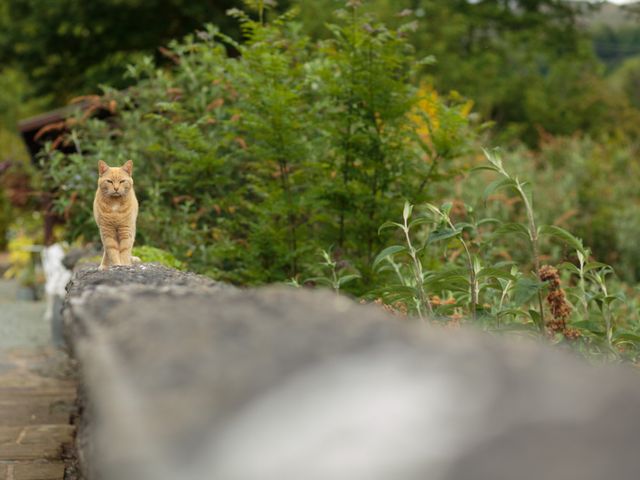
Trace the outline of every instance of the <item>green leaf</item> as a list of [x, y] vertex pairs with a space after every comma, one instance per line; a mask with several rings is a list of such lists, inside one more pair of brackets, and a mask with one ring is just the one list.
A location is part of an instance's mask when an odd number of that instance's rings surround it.
[[617, 293], [608, 295], [604, 298], [604, 300], [608, 306], [609, 305], [615, 301], [620, 301], [624, 302], [625, 298], [625, 296], [620, 292]]
[[485, 224], [499, 224], [503, 223], [498, 219], [494, 218], [485, 218], [477, 222], [478, 227], [479, 226], [481, 226]]
[[511, 223], [504, 223], [497, 227], [494, 234], [502, 234], [513, 233], [517, 234], [522, 235], [528, 239], [530, 239], [530, 233], [528, 229], [523, 225], [519, 223], [509, 222]]
[[541, 290], [545, 287], [545, 284], [535, 279], [527, 277], [521, 277], [516, 282], [513, 289], [513, 300], [515, 305], [518, 306], [522, 305], [528, 302]]
[[374, 289], [373, 294], [385, 296], [392, 294], [401, 294], [407, 296], [412, 296], [416, 294], [416, 289], [410, 286], [397, 284], [393, 284], [391, 285], [387, 285], [383, 287], [378, 289]]
[[436, 272], [432, 272], [425, 276], [424, 285], [434, 290], [443, 289], [453, 291], [451, 290], [467, 291], [469, 287], [469, 279], [466, 270], [461, 268], [452, 268], [447, 270]]
[[597, 262], [593, 261], [595, 262], [588, 262], [585, 266], [584, 268], [585, 272], [598, 269], [609, 269], [613, 268], [609, 265], [601, 262]]
[[311, 282], [315, 283], [329, 287], [333, 287], [333, 282], [329, 279], [325, 277], [311, 277], [306, 279], [301, 283], [306, 283]]
[[538, 311], [533, 309], [529, 309], [528, 312], [528, 313], [530, 317], [536, 325], [540, 325], [541, 319], [540, 313]]
[[515, 281], [516, 277], [505, 271], [497, 268], [491, 267], [486, 267], [478, 272], [477, 277], [479, 280], [486, 277], [496, 278], [500, 278], [511, 281]]
[[628, 332], [622, 332], [620, 333], [616, 333], [613, 337], [613, 342], [617, 344], [618, 343], [623, 343], [628, 342], [640, 345], [640, 335]]
[[485, 283], [481, 285], [479, 289], [479, 293], [488, 292], [495, 293], [499, 293], [501, 294], [506, 286], [505, 280], [497, 279], [499, 283]]
[[404, 229], [404, 225], [397, 223], [398, 222], [387, 221], [380, 226], [378, 230], [379, 235], [382, 230], [390, 228], [395, 227], [402, 229]]
[[473, 172], [485, 170], [494, 171], [492, 172], [500, 173], [500, 171], [495, 167], [491, 165], [479, 165], [481, 166], [477, 166], [470, 169], [470, 172]]
[[551, 236], [557, 239], [562, 241], [577, 251], [582, 253], [586, 252], [582, 241], [566, 230], [560, 227], [553, 225], [542, 225], [539, 230], [541, 234]]
[[463, 275], [452, 275], [446, 278], [430, 277], [425, 280], [424, 284], [430, 287], [434, 287], [438, 286], [444, 288], [446, 285], [446, 289], [449, 290], [460, 287], [461, 285], [465, 287], [465, 290], [469, 285], [469, 278]]
[[405, 223], [406, 223], [408, 219], [411, 215], [413, 209], [413, 205], [412, 205], [407, 201], [406, 200], [404, 205], [403, 212], [403, 216]]
[[350, 275], [341, 276], [338, 280], [338, 285], [341, 287], [346, 284], [356, 279], [360, 278], [360, 274], [348, 274]]
[[421, 59], [417, 60], [417, 64], [426, 66], [435, 64], [437, 61], [435, 56], [433, 55], [430, 55], [426, 56]]
[[584, 320], [580, 321], [572, 322], [572, 326], [581, 330], [587, 330], [596, 334], [601, 335], [605, 333], [602, 329], [602, 325], [598, 322], [591, 320]]
[[442, 213], [448, 217], [453, 205], [451, 202], [447, 202], [442, 205], [441, 204], [440, 210]]
[[508, 178], [498, 178], [490, 183], [485, 189], [483, 193], [483, 200], [486, 202], [489, 196], [496, 191], [502, 188], [510, 187], [515, 188], [515, 183], [512, 179]]
[[472, 267], [474, 272], [477, 274], [482, 268], [482, 263], [480, 259], [477, 255], [473, 255]]
[[400, 245], [394, 245], [386, 248], [379, 253], [376, 257], [373, 263], [372, 268], [375, 270], [378, 265], [387, 258], [392, 256], [400, 252], [404, 252], [408, 249], [404, 246]]
[[400, 293], [390, 293], [381, 297], [384, 299], [385, 303], [391, 304], [395, 303], [399, 301], [403, 301], [408, 303], [412, 303], [409, 301], [414, 301], [417, 297], [414, 295], [407, 295]]
[[461, 231], [466, 230], [471, 230], [471, 231], [475, 230], [476, 226], [470, 223], [466, 222], [459, 222], [454, 226]]
[[388, 264], [383, 264], [383, 265], [378, 267], [375, 271], [379, 273], [388, 272], [396, 272], [392, 265]]
[[503, 261], [496, 262], [496, 263], [492, 266], [496, 268], [511, 267], [511, 275], [515, 275], [518, 270], [517, 267], [518, 263], [512, 260], [505, 260]]
[[425, 205], [437, 218], [441, 218], [442, 217], [442, 213], [439, 208], [432, 204], [428, 203], [425, 204]]
[[518, 317], [528, 315], [523, 310], [516, 308], [506, 308], [502, 310], [501, 310], [496, 313], [497, 317], [502, 318], [502, 317], [511, 316]]
[[424, 224], [431, 223], [432, 221], [431, 219], [424, 217], [420, 217], [413, 220], [409, 223], [409, 229], [411, 229], [417, 226]]
[[498, 169], [502, 168], [502, 161], [496, 149], [493, 149], [493, 151], [490, 151], [484, 148], [483, 147], [483, 152], [488, 161]]
[[449, 268], [435, 272], [429, 272], [429, 277], [437, 278], [439, 280], [444, 280], [453, 278], [451, 277], [460, 275], [465, 276], [467, 272], [466, 268], [458, 267]]
[[399, 285], [390, 285], [382, 289], [377, 289], [372, 292], [376, 297], [380, 297], [384, 299], [387, 303], [393, 303], [400, 300], [405, 300], [417, 297], [417, 292], [415, 288], [409, 286]]
[[460, 229], [443, 228], [441, 229], [432, 231], [428, 237], [427, 244], [429, 244], [454, 237], [460, 234], [462, 230]]
[[573, 264], [569, 262], [564, 262], [558, 265], [558, 269], [564, 270], [579, 276], [580, 275], [580, 271], [578, 267], [577, 267]]

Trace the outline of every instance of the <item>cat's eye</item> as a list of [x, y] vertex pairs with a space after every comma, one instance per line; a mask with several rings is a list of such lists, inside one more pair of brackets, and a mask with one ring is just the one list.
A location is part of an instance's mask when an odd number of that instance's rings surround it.
[[125, 180], [120, 180], [120, 184], [125, 183]]
[[111, 180], [106, 180], [107, 182], [113, 184], [113, 181]]

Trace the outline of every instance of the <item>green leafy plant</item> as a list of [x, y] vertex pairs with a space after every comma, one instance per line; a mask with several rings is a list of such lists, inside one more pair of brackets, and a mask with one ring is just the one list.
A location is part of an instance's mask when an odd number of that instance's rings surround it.
[[[451, 216], [452, 203], [438, 207], [426, 203], [423, 213], [412, 219], [413, 207], [407, 202], [403, 212], [403, 223], [388, 222], [380, 228], [397, 228], [406, 244], [387, 247], [375, 258], [374, 267], [379, 273], [392, 272], [399, 284], [390, 282], [374, 291], [373, 296], [380, 295], [383, 299], [392, 303], [399, 301], [413, 305], [418, 316], [423, 319], [435, 316], [445, 317], [455, 311], [467, 313], [473, 322], [492, 315], [485, 306], [482, 296], [490, 297], [487, 292], [499, 292], [500, 310], [494, 313], [498, 316], [505, 313], [500, 309], [518, 278], [507, 270], [504, 262], [485, 267], [480, 254], [484, 245], [478, 232], [483, 226], [496, 222], [490, 218], [479, 221], [454, 221]], [[450, 252], [454, 260], [438, 264], [432, 260], [438, 256], [436, 248], [443, 244], [445, 253]], [[432, 268], [425, 268], [430, 257]]]
[[[411, 237], [411, 230], [423, 222], [419, 219], [409, 222], [414, 207], [406, 201], [403, 211], [403, 223], [387, 222], [380, 227], [380, 232], [384, 229], [393, 227], [398, 229], [402, 232], [406, 245], [395, 245], [388, 247], [378, 254], [373, 263], [374, 270], [382, 261], [386, 261], [401, 283], [391, 290], [393, 294], [401, 293], [401, 297], [393, 296], [394, 301], [405, 299], [406, 294], [410, 295], [412, 305], [423, 322], [427, 315], [433, 315], [433, 308], [429, 298], [425, 278], [426, 273], [420, 259], [420, 254], [425, 249], [424, 245], [416, 247]], [[394, 261], [394, 257], [400, 253], [405, 254], [411, 260], [402, 268], [398, 263]], [[386, 297], [389, 298], [389, 292], [384, 292]], [[408, 278], [404, 272], [409, 272]]]
[[[374, 298], [381, 298], [389, 305], [402, 304], [424, 321], [428, 319], [450, 321], [466, 318], [471, 322], [495, 331], [520, 330], [541, 334], [555, 341], [564, 341], [587, 353], [619, 358], [623, 350], [628, 358], [638, 351], [640, 337], [630, 325], [623, 326], [617, 311], [627, 298], [621, 293], [612, 293], [607, 277], [613, 272], [610, 266], [591, 259], [591, 253], [579, 239], [566, 230], [555, 225], [538, 225], [534, 216], [532, 188], [508, 172], [503, 162], [495, 153], [485, 152], [489, 163], [475, 170], [487, 170], [499, 174], [499, 178], [489, 183], [484, 192], [485, 199], [501, 189], [511, 190], [523, 208], [524, 222], [503, 222], [494, 218], [475, 219], [475, 211], [469, 206], [449, 202], [439, 207], [427, 203], [416, 213], [414, 207], [407, 202], [404, 206], [402, 223], [386, 222], [380, 229], [396, 229], [404, 243], [389, 246], [381, 251], [373, 262], [373, 267], [381, 276], [381, 284], [369, 294]], [[514, 236], [523, 238], [529, 246], [529, 259], [521, 263], [499, 260], [496, 254], [500, 241]], [[566, 275], [561, 279], [556, 268], [542, 264], [543, 250], [547, 251], [556, 243], [569, 247], [575, 254], [575, 262], [564, 262], [558, 265]]]
[[138, 257], [144, 263], [158, 263], [164, 266], [180, 270], [185, 270], [185, 264], [174, 257], [171, 253], [164, 250], [146, 245], [133, 247], [133, 255]]
[[[509, 188], [515, 191], [524, 204], [528, 224], [516, 223], [502, 224], [499, 228], [499, 233], [506, 233], [511, 232], [523, 235], [528, 238], [531, 250], [531, 256], [534, 268], [535, 279], [527, 281], [523, 279], [519, 285], [530, 291], [534, 291], [538, 301], [538, 312], [529, 312], [543, 333], [545, 328], [545, 323], [542, 293], [542, 286], [539, 282], [540, 274], [540, 249], [539, 240], [542, 230], [537, 226], [533, 206], [533, 197], [526, 182], [522, 182], [516, 177], [511, 176], [504, 168], [502, 161], [497, 152], [490, 152], [485, 149], [485, 154], [490, 164], [476, 168], [480, 169], [487, 169], [499, 174], [499, 178], [487, 186], [484, 192], [485, 199], [492, 193], [501, 188]], [[546, 228], [551, 234], [555, 231], [550, 228]]]
[[347, 273], [350, 269], [348, 265], [340, 264], [343, 263], [333, 257], [331, 251], [321, 250], [321, 254], [323, 259], [320, 266], [324, 272], [324, 275], [308, 278], [302, 283], [313, 283], [325, 286], [331, 288], [336, 294], [340, 293], [344, 286], [360, 277], [359, 273]]

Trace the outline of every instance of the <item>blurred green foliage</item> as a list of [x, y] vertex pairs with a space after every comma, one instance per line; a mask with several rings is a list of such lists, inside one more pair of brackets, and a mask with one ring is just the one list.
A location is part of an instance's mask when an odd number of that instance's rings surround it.
[[29, 184], [33, 173], [27, 152], [20, 138], [14, 131], [4, 128], [0, 121], [0, 253], [7, 247], [9, 228], [15, 221], [20, 212], [28, 211], [37, 206], [37, 200], [29, 193], [31, 188]]
[[98, 85], [105, 83], [118, 87], [125, 85], [122, 75], [125, 65], [151, 52], [159, 56], [158, 47], [165, 45], [171, 40], [199, 28], [207, 21], [230, 25], [224, 12], [239, 2], [231, 0], [201, 0], [196, 2], [188, 0], [56, 0], [1, 0], [0, 5], [0, 62], [5, 66], [12, 66], [27, 74], [37, 96], [53, 95], [58, 102], [67, 100], [74, 95], [95, 93]]
[[164, 266], [180, 270], [185, 270], [185, 264], [176, 259], [170, 252], [157, 248], [146, 245], [133, 247], [133, 255], [138, 257], [142, 263], [158, 263]]
[[0, 191], [0, 251], [5, 251], [8, 245], [8, 238], [7, 236], [12, 218], [11, 217], [11, 208], [8, 200], [4, 191]]
[[[530, 146], [537, 146], [541, 132], [564, 135], [580, 131], [594, 134], [622, 127], [615, 119], [619, 110], [628, 108], [626, 97], [614, 95], [606, 84], [603, 66], [595, 54], [589, 32], [579, 25], [587, 11], [597, 7], [583, 3], [558, 0], [486, 0], [479, 2], [464, 0], [435, 0], [431, 1], [399, 0], [372, 0], [363, 3], [368, 10], [379, 12], [390, 22], [412, 22], [413, 28], [408, 34], [419, 55], [434, 55], [436, 62], [424, 68], [424, 73], [439, 91], [455, 90], [474, 100], [476, 110], [482, 117], [496, 122], [501, 143], [522, 139]], [[319, 36], [333, 8], [341, 2], [334, 0], [317, 0], [311, 7], [299, 0], [304, 24]]]
[[[281, 281], [306, 273], [321, 248], [331, 247], [361, 271], [363, 285], [371, 282], [370, 262], [387, 240], [377, 229], [407, 197], [422, 201], [431, 198], [433, 184], [455, 172], [454, 160], [464, 154], [474, 141], [474, 127], [469, 124], [469, 103], [456, 96], [446, 101], [424, 88], [417, 88], [416, 67], [420, 67], [401, 29], [391, 30], [353, 7], [338, 12], [337, 24], [330, 27], [333, 37], [315, 44], [286, 13], [265, 24], [235, 10], [246, 40], [240, 44], [213, 27], [169, 46], [176, 65], [170, 72], [159, 68], [148, 56], [128, 69], [134, 85], [125, 91], [107, 89], [103, 102], [117, 104], [116, 115], [104, 120], [92, 119], [79, 123], [67, 140], [75, 144], [77, 152], [69, 155], [49, 150], [43, 158], [50, 184], [61, 186], [55, 207], [68, 218], [68, 237], [97, 238], [90, 205], [95, 187], [98, 158], [114, 165], [133, 158], [137, 190], [142, 206], [139, 221], [139, 241], [168, 250], [192, 269], [242, 284]], [[237, 59], [226, 56], [228, 43], [241, 54]]]
[[[458, 91], [475, 102], [475, 109], [485, 119], [498, 122], [501, 141], [521, 139], [531, 146], [537, 145], [541, 131], [564, 135], [579, 131], [591, 134], [620, 127], [614, 112], [628, 108], [627, 96], [608, 87], [603, 64], [615, 66], [635, 52], [640, 54], [640, 31], [628, 22], [616, 28], [589, 20], [588, 12], [601, 6], [560, 0], [486, 0], [475, 2], [464, 0], [365, 0], [361, 7], [395, 28], [405, 24], [404, 34], [415, 47], [417, 59], [432, 54], [437, 61], [421, 70], [440, 92]], [[171, 41], [212, 22], [223, 32], [237, 39], [240, 35], [236, 22], [225, 14], [228, 9], [242, 5], [240, 0], [209, 0], [196, 2], [185, 0], [93, 0], [89, 2], [78, 0], [0, 0], [0, 58], [4, 69], [0, 76], [0, 85], [9, 80], [12, 88], [0, 90], [0, 112], [15, 112], [15, 106], [25, 104], [21, 99], [38, 99], [41, 105], [57, 105], [74, 96], [96, 93], [102, 84], [121, 89], [132, 81], [122, 75], [126, 65], [151, 54], [158, 65], [169, 63], [168, 52], [162, 49]], [[334, 10], [344, 5], [345, 0], [281, 0], [279, 11], [291, 5], [299, 6], [301, 27], [313, 38], [326, 38], [331, 34], [325, 25], [331, 23]], [[227, 52], [238, 56], [236, 47], [227, 43]], [[632, 18], [632, 13], [618, 9], [615, 14]], [[7, 107], [1, 96], [17, 100]], [[19, 83], [21, 91], [14, 90]]]
[[640, 56], [636, 56], [628, 59], [621, 64], [614, 70], [610, 76], [610, 86], [620, 94], [626, 96], [635, 108], [640, 109]]

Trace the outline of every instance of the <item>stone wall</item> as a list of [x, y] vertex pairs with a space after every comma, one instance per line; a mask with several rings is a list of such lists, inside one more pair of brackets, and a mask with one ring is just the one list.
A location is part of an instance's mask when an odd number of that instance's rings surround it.
[[640, 377], [622, 368], [594, 368], [563, 352], [530, 341], [494, 338], [478, 332], [430, 329], [328, 292], [275, 288], [242, 291], [197, 276], [147, 264], [100, 272], [90, 267], [77, 272], [68, 288], [64, 314], [67, 338], [81, 369], [84, 404], [78, 441], [81, 462], [89, 480], [336, 480], [445, 480], [636, 479], [640, 470], [636, 442], [640, 440]]

